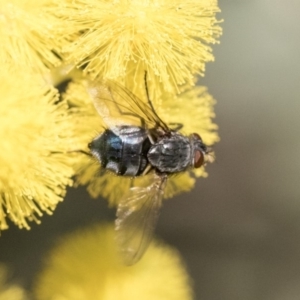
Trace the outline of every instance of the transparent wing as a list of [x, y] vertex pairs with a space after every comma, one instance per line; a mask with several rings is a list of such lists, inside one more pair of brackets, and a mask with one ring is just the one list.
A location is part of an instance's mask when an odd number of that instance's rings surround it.
[[120, 202], [117, 212], [117, 218], [115, 224], [117, 243], [119, 244], [122, 256], [126, 265], [131, 265], [137, 262], [142, 257], [148, 246], [152, 238], [155, 226], [158, 218], [164, 191], [166, 185], [167, 177], [166, 175], [155, 175], [154, 182], [150, 185], [146, 187], [135, 187], [131, 188], [128, 195]]
[[103, 81], [90, 81], [88, 84], [88, 92], [92, 99], [95, 107], [100, 116], [101, 116], [108, 127], [113, 130], [119, 126], [124, 125], [128, 125], [160, 129], [164, 131], [169, 131], [167, 126], [159, 117], [154, 110], [150, 102], [145, 102], [140, 99], [123, 86], [112, 80], [107, 80]]

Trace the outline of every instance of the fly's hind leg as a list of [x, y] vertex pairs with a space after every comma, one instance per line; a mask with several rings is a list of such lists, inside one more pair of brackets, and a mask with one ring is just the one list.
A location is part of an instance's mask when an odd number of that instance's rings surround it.
[[[77, 150], [72, 150], [65, 152], [68, 153], [80, 153], [90, 157], [92, 157], [92, 154], [83, 150], [79, 149]], [[61, 153], [63, 152], [51, 152], [52, 154]]]
[[153, 168], [149, 163], [144, 170], [142, 174], [142, 176], [147, 175]]
[[155, 144], [155, 140], [153, 136], [152, 136], [150, 132], [148, 132], [148, 136], [149, 140], [152, 145]]
[[183, 124], [181, 123], [168, 123], [168, 125], [173, 126], [174, 126], [172, 129], [172, 130], [177, 131], [181, 130], [183, 128]]

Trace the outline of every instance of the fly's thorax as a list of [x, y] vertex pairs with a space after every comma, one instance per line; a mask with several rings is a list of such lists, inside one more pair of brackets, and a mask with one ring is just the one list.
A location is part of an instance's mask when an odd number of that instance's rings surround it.
[[170, 134], [164, 136], [159, 139], [156, 143], [152, 145], [149, 151], [147, 156], [150, 164], [160, 172], [163, 173], [176, 173], [184, 171], [190, 167], [192, 162], [191, 153], [191, 146], [189, 138], [177, 132], [170, 132]]

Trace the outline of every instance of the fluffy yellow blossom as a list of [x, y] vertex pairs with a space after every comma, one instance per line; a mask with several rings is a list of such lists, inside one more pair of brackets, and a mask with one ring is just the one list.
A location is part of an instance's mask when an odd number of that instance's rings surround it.
[[122, 264], [115, 243], [115, 233], [112, 226], [104, 225], [82, 230], [64, 238], [52, 252], [50, 256], [46, 261], [46, 266], [38, 278], [35, 290], [36, 299], [50, 300], [85, 300], [89, 299], [98, 300], [109, 300], [113, 299], [124, 300], [154, 300], [191, 300], [193, 296], [189, 277], [177, 251], [168, 246], [154, 241], [142, 259], [133, 266], [129, 267]]
[[[195, 132], [200, 134], [207, 145], [211, 145], [219, 140], [217, 133], [217, 125], [213, 123], [214, 114], [213, 107], [215, 101], [207, 91], [205, 87], [195, 87], [184, 92], [179, 96], [174, 96], [165, 92], [163, 101], [158, 100], [153, 102], [160, 117], [167, 123], [180, 123], [184, 124], [183, 131], [186, 135]], [[78, 161], [76, 179], [78, 184], [86, 185], [89, 192], [92, 197], [96, 197], [100, 195], [108, 199], [111, 205], [117, 205], [120, 199], [120, 195], [126, 194], [130, 186], [144, 186], [148, 184], [149, 176], [141, 176], [134, 179], [115, 175], [100, 168], [99, 162], [81, 153], [81, 157]], [[81, 119], [78, 119], [76, 132], [81, 136], [86, 138], [81, 140], [79, 149], [88, 152], [87, 144], [98, 135], [105, 130], [105, 125], [95, 109], [91, 99], [87, 92], [87, 82], [84, 80], [79, 80], [70, 84], [63, 98], [73, 106], [77, 107], [81, 112]], [[194, 185], [195, 179], [191, 172], [189, 171], [169, 178], [164, 197], [169, 198], [181, 192], [189, 191]], [[203, 167], [192, 173], [197, 176], [205, 176], [207, 175]]]
[[22, 288], [15, 284], [11, 284], [7, 282], [7, 270], [4, 265], [0, 265], [0, 300], [24, 300], [28, 299], [25, 292]]
[[64, 29], [60, 40], [61, 46], [59, 50], [68, 63], [73, 63], [82, 68], [94, 78], [99, 75], [104, 78], [117, 79], [118, 81], [128, 78], [136, 83], [142, 82], [143, 74], [146, 69], [150, 78], [156, 81], [156, 87], [161, 81], [167, 91], [178, 91], [178, 86], [186, 83], [193, 84], [194, 74], [203, 74], [206, 62], [214, 60], [209, 44], [217, 43], [221, 30], [215, 17], [219, 9], [216, 0], [188, 0], [184, 1], [176, 0], [118, 0], [114, 1], [100, 0], [54, 0], [55, 5], [51, 8], [53, 13], [62, 20]]
[[52, 50], [56, 47], [57, 37], [54, 33], [53, 29], [58, 27], [59, 20], [49, 13], [44, 10], [50, 0], [0, 0], [0, 61], [1, 65], [9, 65], [9, 67], [16, 66], [17, 70], [22, 66], [29, 71], [39, 72], [42, 76], [50, 68], [59, 64], [60, 61], [58, 57]]
[[68, 110], [68, 106], [65, 101], [58, 101], [58, 94], [56, 90], [35, 78], [22, 74], [11, 77], [9, 73], [2, 70], [0, 77], [1, 86], [0, 91], [1, 98], [0, 113], [0, 138], [1, 142], [0, 161], [0, 229], [7, 229], [6, 216], [19, 226], [29, 228], [28, 221], [33, 220], [37, 221], [43, 212], [51, 213], [65, 194], [66, 186], [72, 183], [71, 178], [73, 174], [73, 157], [66, 152], [77, 147], [73, 138], [73, 119]]

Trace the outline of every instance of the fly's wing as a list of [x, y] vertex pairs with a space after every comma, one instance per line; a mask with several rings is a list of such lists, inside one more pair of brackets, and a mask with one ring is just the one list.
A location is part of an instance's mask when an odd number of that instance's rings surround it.
[[128, 195], [119, 204], [117, 212], [117, 218], [115, 224], [117, 243], [119, 244], [122, 256], [126, 265], [131, 265], [137, 262], [142, 257], [148, 246], [152, 238], [155, 226], [158, 218], [164, 191], [166, 185], [167, 177], [164, 175], [159, 176], [155, 175], [154, 181], [149, 187], [135, 187], [131, 188]]
[[106, 80], [104, 81], [90, 81], [88, 84], [88, 92], [92, 99], [95, 107], [100, 116], [101, 116], [108, 127], [113, 130], [119, 126], [126, 125], [160, 129], [164, 131], [169, 131], [167, 126], [159, 117], [154, 110], [150, 103], [141, 100], [127, 89], [123, 86], [112, 80]]

